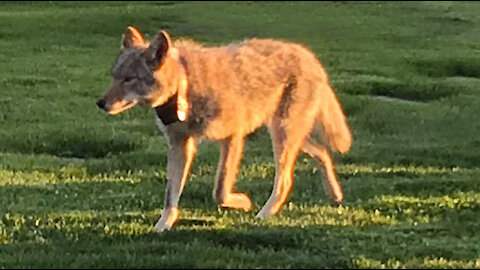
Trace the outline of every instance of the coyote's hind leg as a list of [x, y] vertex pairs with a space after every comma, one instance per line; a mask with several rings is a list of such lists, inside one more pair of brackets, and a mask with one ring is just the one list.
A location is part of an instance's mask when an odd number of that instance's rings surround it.
[[336, 176], [334, 169], [333, 161], [328, 151], [325, 147], [318, 144], [310, 138], [307, 138], [304, 143], [301, 150], [308, 154], [313, 158], [318, 161], [322, 168], [322, 183], [326, 194], [332, 204], [336, 205], [340, 205], [343, 201], [344, 197], [341, 186]]

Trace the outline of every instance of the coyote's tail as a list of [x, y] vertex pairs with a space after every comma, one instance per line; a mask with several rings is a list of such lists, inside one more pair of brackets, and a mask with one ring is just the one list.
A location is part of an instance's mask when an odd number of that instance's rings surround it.
[[342, 153], [347, 153], [352, 145], [352, 135], [341, 106], [331, 86], [327, 83], [320, 93], [322, 95], [320, 109], [317, 119], [318, 124], [321, 128], [323, 139], [330, 147], [332, 150], [336, 150]]

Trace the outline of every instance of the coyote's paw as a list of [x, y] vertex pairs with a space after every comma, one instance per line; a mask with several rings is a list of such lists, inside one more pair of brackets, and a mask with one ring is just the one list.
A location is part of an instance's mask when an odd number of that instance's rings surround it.
[[156, 232], [160, 233], [167, 230], [170, 230], [177, 221], [178, 221], [179, 217], [179, 213], [177, 208], [170, 208], [172, 209], [165, 210], [161, 217], [155, 225], [154, 227], [156, 231]]
[[252, 204], [251, 200], [248, 195], [247, 195], [243, 193], [229, 193], [223, 200], [220, 204], [221, 207], [235, 209], [244, 210], [242, 211], [248, 212], [252, 208]]
[[339, 200], [331, 199], [329, 201], [330, 206], [334, 207], [338, 207], [342, 205], [343, 203], [343, 199]]
[[282, 204], [279, 203], [279, 198], [275, 196], [271, 196], [256, 216], [256, 218], [261, 219], [265, 219], [272, 216], [277, 214], [280, 211]]
[[265, 219], [270, 217], [276, 214], [274, 213], [270, 213], [272, 212], [268, 209], [265, 209], [265, 207], [261, 209], [259, 213], [258, 212], [255, 218], [260, 219]]
[[157, 233], [161, 233], [165, 231], [167, 231], [171, 229], [172, 225], [170, 225], [163, 223], [157, 222], [155, 226], [154, 225], [155, 230]]

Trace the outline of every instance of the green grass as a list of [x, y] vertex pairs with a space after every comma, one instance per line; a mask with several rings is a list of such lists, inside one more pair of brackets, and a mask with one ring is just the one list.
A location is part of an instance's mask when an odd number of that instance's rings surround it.
[[[480, 168], [478, 163], [480, 155], [480, 4], [473, 2], [254, 2], [77, 2], [1, 2], [0, 8], [0, 268], [208, 268], [480, 268]], [[119, 51], [121, 34], [128, 25], [135, 25], [149, 37], [164, 27], [175, 37], [191, 37], [209, 45], [223, 44], [253, 37], [267, 37], [301, 42], [315, 51], [327, 69], [348, 117], [355, 139], [351, 152], [345, 156], [335, 155], [336, 168], [346, 196], [345, 204], [339, 208], [328, 206], [316, 167], [302, 154], [297, 162], [294, 190], [280, 214], [268, 220], [256, 220], [254, 216], [268, 198], [273, 184], [274, 168], [268, 134], [263, 128], [248, 138], [237, 189], [251, 194], [255, 211], [247, 213], [219, 209], [211, 197], [219, 149], [213, 142], [201, 145], [181, 201], [181, 220], [173, 230], [160, 235], [152, 229], [161, 212], [166, 176], [166, 142], [156, 129], [151, 111], [139, 106], [115, 118], [96, 109], [95, 102], [110, 85], [109, 69]]]

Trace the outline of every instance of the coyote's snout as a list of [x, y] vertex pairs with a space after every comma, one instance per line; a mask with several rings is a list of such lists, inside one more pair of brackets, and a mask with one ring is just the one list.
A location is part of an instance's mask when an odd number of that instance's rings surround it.
[[[160, 231], [171, 228], [179, 218], [178, 201], [189, 174], [199, 141], [206, 139], [216, 141], [220, 144], [220, 159], [212, 197], [220, 206], [248, 211], [253, 206], [247, 194], [233, 191], [243, 150], [245, 137], [263, 125], [267, 126], [273, 143], [276, 171], [274, 187], [270, 197], [256, 217], [264, 218], [278, 213], [287, 199], [293, 185], [294, 166], [299, 152], [303, 151], [318, 161], [322, 168], [324, 189], [332, 202], [339, 205], [343, 200], [343, 193], [335, 173], [330, 151], [348, 152], [352, 143], [352, 137], [340, 104], [330, 85], [327, 73], [311, 51], [299, 44], [267, 39], [254, 39], [219, 47], [205, 47], [194, 42], [172, 42], [167, 32], [161, 31], [148, 43], [134, 27], [128, 27], [122, 38], [122, 49], [112, 68], [112, 86], [98, 102], [97, 106], [110, 114], [118, 114], [138, 104], [143, 104], [154, 109], [157, 124], [166, 137], [169, 144], [167, 169], [168, 173], [163, 213], [155, 227]], [[315, 132], [323, 139], [318, 144], [313, 137]]]

